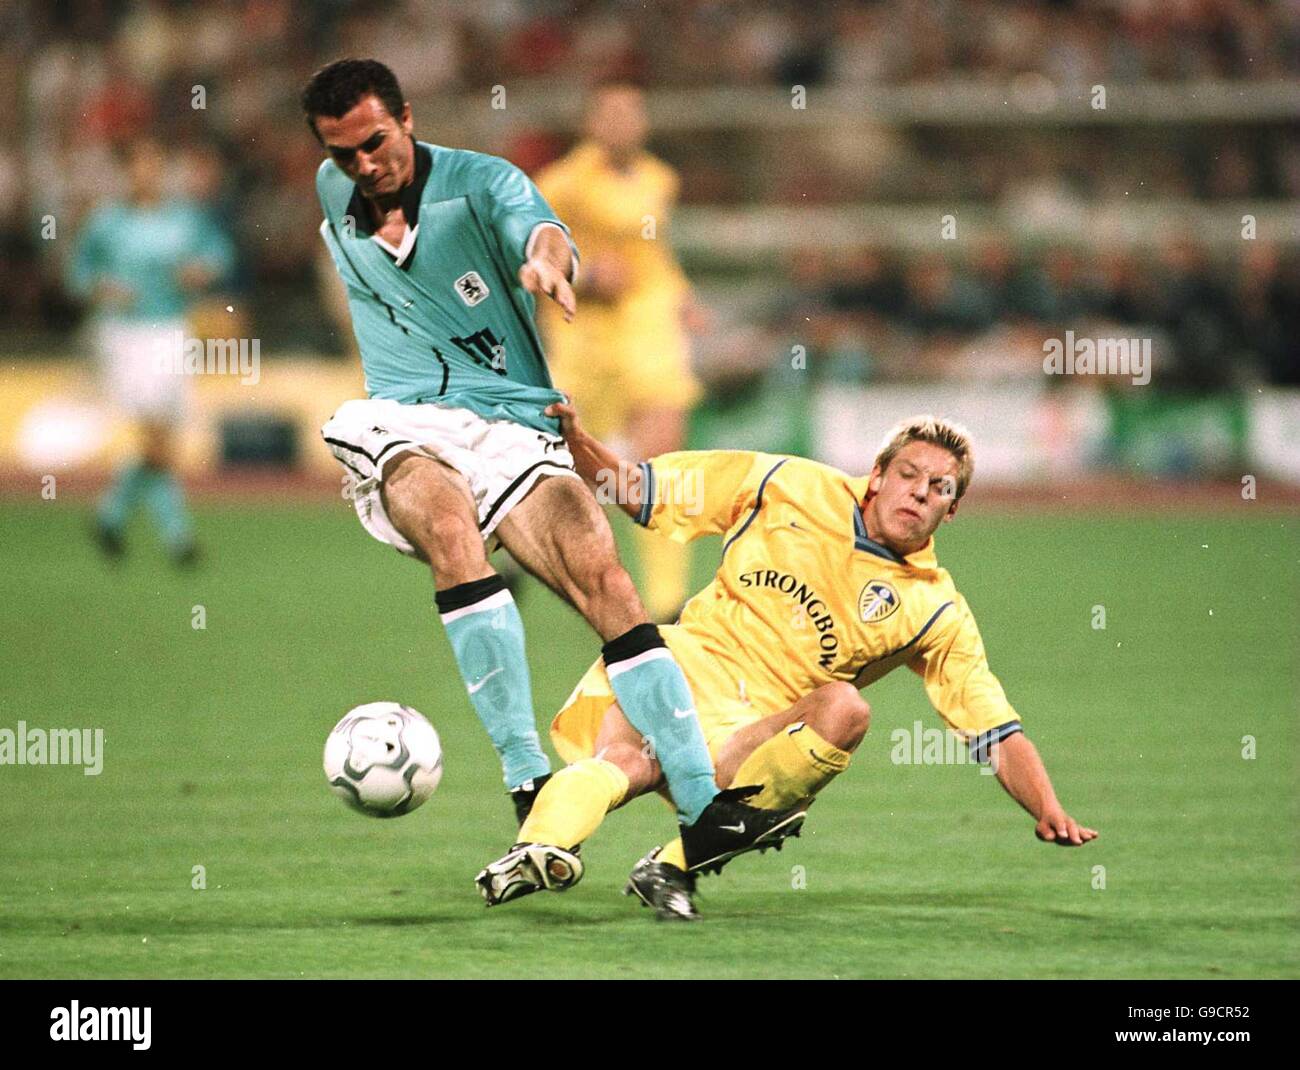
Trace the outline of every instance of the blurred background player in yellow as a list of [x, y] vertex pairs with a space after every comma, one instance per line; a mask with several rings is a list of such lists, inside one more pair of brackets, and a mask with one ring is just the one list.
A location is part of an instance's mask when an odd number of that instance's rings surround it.
[[[669, 220], [678, 195], [679, 179], [673, 168], [644, 149], [649, 129], [642, 90], [630, 84], [612, 81], [596, 88], [590, 97], [584, 123], [584, 140], [538, 175], [537, 185], [559, 216], [567, 221], [584, 258], [575, 286], [584, 315], [567, 325], [548, 308], [540, 319], [556, 386], [571, 396], [594, 435], [637, 457], [655, 456], [682, 448], [690, 409], [701, 393], [692, 373], [687, 326], [701, 315], [692, 303], [688, 281], [674, 257], [668, 241]], [[675, 619], [687, 595], [689, 548], [637, 532], [635, 538], [642, 574], [642, 593], [650, 616], [661, 623]]]

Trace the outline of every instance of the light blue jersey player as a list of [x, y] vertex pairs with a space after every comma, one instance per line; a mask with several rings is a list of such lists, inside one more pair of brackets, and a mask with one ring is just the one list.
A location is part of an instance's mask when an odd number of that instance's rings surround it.
[[228, 273], [234, 260], [231, 242], [197, 203], [163, 195], [165, 156], [159, 145], [146, 139], [134, 143], [127, 152], [128, 198], [104, 204], [91, 213], [77, 238], [67, 277], [70, 290], [91, 306], [90, 335], [105, 392], [116, 409], [138, 426], [142, 436], [142, 455], [124, 466], [98, 505], [95, 531], [100, 548], [111, 558], [121, 557], [125, 548], [123, 531], [132, 513], [141, 503], [149, 508], [170, 555], [180, 565], [192, 564], [196, 557], [192, 523], [173, 469], [174, 440], [188, 402], [188, 382], [173, 354], [184, 346], [185, 316], [193, 298]]
[[[719, 793], [688, 685], [618, 559], [606, 516], [581, 480], [549, 407], [562, 399], [551, 383], [533, 319], [535, 296], [549, 296], [572, 318], [577, 254], [565, 229], [527, 176], [503, 159], [416, 141], [411, 110], [390, 70], [375, 60], [340, 60], [315, 73], [301, 99], [309, 125], [329, 156], [317, 174], [317, 190], [324, 216], [321, 232], [346, 289], [369, 398], [346, 402], [323, 428], [325, 440], [346, 472], [358, 518], [374, 537], [431, 566], [436, 602], [473, 706], [492, 740], [521, 823], [550, 768], [537, 734], [521, 620], [506, 584], [489, 563], [488, 552], [499, 541], [520, 564], [576, 607], [604, 641], [603, 656], [625, 721], [655, 743], [657, 766], [675, 801], [684, 835], [742, 844], [764, 834], [778, 819], [743, 803], [744, 791]], [[520, 844], [480, 876], [493, 890], [488, 903], [577, 879], [583, 864], [574, 852]]]

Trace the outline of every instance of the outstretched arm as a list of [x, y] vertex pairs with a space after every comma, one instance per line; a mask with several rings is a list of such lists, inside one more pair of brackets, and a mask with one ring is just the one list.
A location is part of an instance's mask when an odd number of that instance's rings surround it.
[[620, 508], [635, 520], [641, 511], [642, 497], [642, 470], [638, 464], [626, 462], [612, 449], [586, 432], [580, 423], [574, 406], [569, 403], [556, 403], [547, 407], [543, 414], [560, 419], [561, 433], [574, 459], [576, 471], [594, 489], [620, 488], [615, 497]]
[[739, 522], [741, 515], [755, 506], [759, 487], [790, 459], [747, 451], [725, 450], [683, 451], [665, 453], [638, 463], [623, 460], [615, 451], [583, 430], [572, 404], [566, 401], [548, 406], [544, 414], [557, 418], [579, 475], [592, 486], [598, 503], [615, 503], [639, 525], [682, 544], [702, 536], [728, 532]]
[[1047, 772], [1035, 747], [1022, 732], [1017, 732], [992, 745], [991, 758], [999, 781], [1007, 792], [1037, 821], [1035, 832], [1040, 840], [1064, 846], [1079, 846], [1097, 837], [1095, 830], [1081, 826], [1064, 811], [1056, 796]]

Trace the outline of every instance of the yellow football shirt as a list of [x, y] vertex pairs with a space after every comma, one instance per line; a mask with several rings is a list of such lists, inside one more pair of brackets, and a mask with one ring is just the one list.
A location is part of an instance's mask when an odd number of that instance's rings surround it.
[[983, 642], [970, 609], [934, 555], [933, 541], [904, 559], [868, 537], [860, 509], [867, 492], [868, 477], [855, 478], [807, 459], [741, 451], [697, 451], [665, 454], [641, 465], [644, 495], [638, 523], [682, 543], [710, 533], [724, 535], [722, 558], [714, 580], [686, 604], [679, 623], [747, 694], [740, 696], [767, 714], [784, 710], [805, 694], [831, 681], [846, 681], [863, 688], [902, 664], [921, 675], [930, 701], [946, 723], [974, 745], [977, 757], [983, 758], [990, 744], [1020, 730], [1019, 720], [987, 662]]
[[537, 175], [537, 185], [559, 218], [564, 219], [587, 265], [611, 258], [622, 266], [626, 287], [614, 300], [598, 300], [592, 295], [582, 295], [573, 323], [565, 323], [551, 302], [540, 302], [539, 317], [556, 386], [573, 397], [592, 432], [604, 438], [623, 432], [631, 412], [651, 407], [687, 409], [698, 399], [701, 390], [691, 370], [689, 341], [681, 320], [690, 285], [672, 253], [668, 232], [679, 186], [678, 176], [670, 166], [647, 152], [639, 153], [625, 172], [610, 167], [601, 147], [585, 141]]
[[655, 290], [678, 299], [689, 286], [665, 238], [680, 182], [672, 167], [647, 152], [639, 153], [625, 173], [610, 167], [600, 146], [585, 141], [537, 175], [537, 186], [557, 214], [563, 219], [586, 260], [613, 253], [623, 262], [630, 280], [629, 296], [640, 296]]

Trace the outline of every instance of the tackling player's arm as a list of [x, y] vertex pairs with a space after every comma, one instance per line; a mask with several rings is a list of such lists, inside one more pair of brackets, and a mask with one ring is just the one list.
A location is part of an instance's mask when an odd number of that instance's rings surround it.
[[1036, 821], [1035, 833], [1040, 840], [1066, 846], [1079, 846], [1098, 836], [1095, 830], [1081, 826], [1064, 810], [1056, 796], [1047, 772], [1035, 747], [1022, 732], [1017, 732], [992, 745], [991, 759], [999, 781], [1006, 790]]
[[577, 473], [596, 490], [598, 502], [613, 499], [635, 522], [677, 542], [687, 542], [702, 535], [726, 533], [752, 503], [763, 476], [782, 461], [778, 457], [744, 451], [712, 450], [665, 453], [639, 464], [625, 461], [616, 452], [584, 430], [571, 403], [558, 403], [548, 406], [544, 414], [560, 419], [562, 435], [574, 459]]
[[910, 665], [924, 680], [929, 699], [947, 723], [968, 736], [975, 759], [990, 761], [1001, 785], [1036, 821], [1035, 833], [1040, 840], [1076, 847], [1097, 837], [1097, 831], [1079, 825], [1061, 806], [1036, 748], [1024, 735], [1018, 716], [1007, 700], [1001, 684], [989, 669], [981, 636], [965, 600], [958, 594], [953, 605], [943, 611], [932, 636]]
[[598, 489], [612, 479], [617, 487], [624, 488], [624, 493], [617, 494], [617, 505], [635, 520], [641, 512], [643, 472], [639, 465], [626, 462], [611, 448], [585, 431], [581, 424], [574, 406], [570, 403], [555, 403], [544, 409], [544, 415], [560, 419], [561, 433], [574, 459], [576, 472], [594, 489]]

